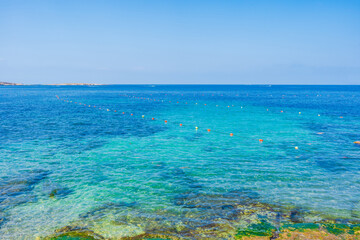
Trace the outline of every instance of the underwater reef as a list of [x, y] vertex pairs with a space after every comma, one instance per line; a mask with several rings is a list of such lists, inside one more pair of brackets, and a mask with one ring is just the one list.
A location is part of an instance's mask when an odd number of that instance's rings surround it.
[[173, 207], [145, 211], [138, 203], [110, 203], [102, 205], [90, 211], [80, 215], [78, 220], [69, 225], [58, 229], [50, 236], [44, 238], [45, 240], [76, 239], [80, 240], [91, 239], [123, 239], [127, 240], [144, 239], [244, 239], [265, 239], [285, 239], [322, 239], [326, 240], [339, 239], [360, 239], [360, 222], [343, 219], [334, 219], [303, 209], [291, 207], [286, 208], [260, 202], [258, 194], [246, 189], [241, 189], [222, 193], [209, 193], [194, 192], [182, 193], [173, 198]]

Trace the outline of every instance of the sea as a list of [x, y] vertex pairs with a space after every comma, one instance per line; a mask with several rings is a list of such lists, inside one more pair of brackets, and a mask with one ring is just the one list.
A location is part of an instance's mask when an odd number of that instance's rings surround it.
[[143, 238], [180, 239], [233, 239], [241, 228], [244, 232], [251, 224], [268, 222], [277, 230], [284, 224], [334, 221], [346, 224], [360, 221], [360, 143], [360, 111], [360, 86], [242, 85], [128, 85], [60, 86], [33, 85], [29, 86], [0, 86], [0, 239], [60, 239], [59, 234], [79, 230], [91, 239], [139, 239]]

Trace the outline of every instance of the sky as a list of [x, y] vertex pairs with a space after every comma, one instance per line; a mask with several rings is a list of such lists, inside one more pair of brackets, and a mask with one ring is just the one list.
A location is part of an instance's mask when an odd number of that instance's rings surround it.
[[360, 84], [360, 1], [342, 0], [263, 1], [259, 0], [216, 1], [184, 0], [179, 1], [159, 0], [104, 1], [78, 0], [36, 1], [0, 0], [0, 81], [30, 84], [45, 84], [78, 82], [112, 84]]

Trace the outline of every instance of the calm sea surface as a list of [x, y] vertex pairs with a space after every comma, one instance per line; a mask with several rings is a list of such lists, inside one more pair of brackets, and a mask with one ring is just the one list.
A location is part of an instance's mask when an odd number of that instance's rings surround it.
[[[344, 221], [360, 221], [360, 145], [353, 142], [360, 141], [360, 86], [169, 86], [161, 85], [115, 86], [0, 86], [0, 233], [1, 239], [33, 239], [52, 235], [55, 230], [67, 226], [81, 226], [107, 238], [129, 237], [149, 233], [192, 238], [195, 233], [190, 229], [206, 228], [218, 224], [216, 231], [226, 239], [226, 234], [251, 222], [254, 217], [277, 221], [310, 222], [325, 219], [340, 219]], [[248, 219], [242, 218], [236, 210], [240, 204], [260, 212]], [[259, 205], [272, 207], [273, 216], [263, 209], [255, 209]], [[285, 211], [290, 211], [290, 220], [285, 217]]]

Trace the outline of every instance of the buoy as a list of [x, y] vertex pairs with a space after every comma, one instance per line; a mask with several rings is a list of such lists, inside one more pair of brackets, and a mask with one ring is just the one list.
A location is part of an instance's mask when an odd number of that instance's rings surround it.
[[115, 109], [114, 112], [117, 112]]
[[107, 111], [110, 111], [108, 108]]
[[198, 130], [198, 127], [196, 125], [195, 129]]
[[298, 148], [299, 147], [295, 146], [295, 149], [298, 150]]
[[133, 116], [133, 113], [131, 113], [131, 116]]
[[357, 144], [360, 144], [360, 141], [356, 141], [353, 143]]
[[298, 113], [301, 114], [301, 112]]
[[323, 132], [318, 132], [317, 134], [321, 135], [325, 133]]
[[166, 123], [167, 123], [167, 120], [163, 121]]
[[205, 106], [207, 105], [205, 104], [204, 104]]
[[181, 122], [179, 125], [182, 126]]
[[340, 118], [343, 118], [341, 115]]
[[142, 115], [142, 118], [144, 118], [144, 115]]
[[320, 114], [317, 115], [320, 116]]
[[263, 139], [259, 139], [259, 142], [263, 142]]
[[122, 114], [125, 114], [125, 112], [122, 112]]
[[281, 113], [283, 113], [283, 110], [281, 110]]
[[208, 129], [206, 130], [209, 132], [212, 130]]
[[151, 119], [154, 120], [154, 118]]
[[233, 136], [233, 133], [230, 133], [230, 136]]

